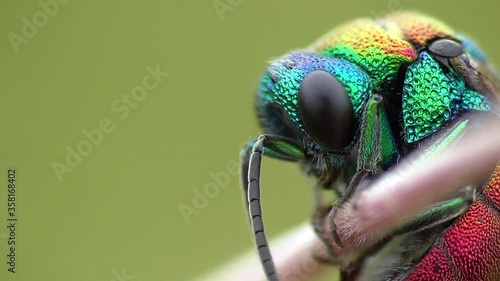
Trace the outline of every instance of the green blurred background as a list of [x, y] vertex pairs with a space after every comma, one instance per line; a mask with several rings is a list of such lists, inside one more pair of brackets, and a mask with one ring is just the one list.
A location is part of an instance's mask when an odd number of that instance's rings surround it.
[[[122, 281], [117, 276], [124, 273], [135, 280], [190, 280], [221, 266], [253, 246], [243, 208], [238, 176], [233, 170], [243, 143], [258, 136], [259, 132], [254, 116], [254, 96], [258, 81], [269, 59], [307, 45], [334, 26], [355, 17], [385, 15], [392, 9], [413, 9], [430, 13], [475, 38], [494, 62], [499, 63], [498, 6], [490, 1], [418, 1], [414, 0], [346, 1], [257, 1], [235, 0], [185, 1], [59, 1], [68, 3], [49, 6], [49, 16], [38, 1], [1, 1], [0, 8], [1, 98], [0, 197], [0, 280]], [[312, 211], [310, 193], [306, 182], [296, 166], [266, 159], [263, 177], [266, 219], [269, 234], [273, 236], [307, 219]], [[7, 182], [7, 168], [15, 168], [17, 172], [17, 274], [7, 273]], [[212, 173], [228, 175], [227, 182], [219, 183], [220, 192], [189, 216], [182, 216], [181, 208], [193, 207], [194, 193], [215, 182]], [[90, 146], [82, 131], [94, 132], [105, 122], [114, 129]], [[145, 78], [150, 88], [140, 102], [127, 104], [124, 98], [141, 89]], [[87, 154], [64, 170], [68, 150], [79, 148]], [[170, 75], [149, 81], [151, 69], [157, 69]], [[25, 20], [39, 25], [30, 30]], [[324, 280], [334, 280], [333, 270]], [[218, 13], [214, 5], [226, 10]]]

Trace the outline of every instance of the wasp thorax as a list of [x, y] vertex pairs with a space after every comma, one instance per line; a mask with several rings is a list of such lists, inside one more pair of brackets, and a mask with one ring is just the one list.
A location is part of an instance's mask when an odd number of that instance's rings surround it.
[[354, 132], [354, 113], [352, 104], [348, 94], [343, 84], [336, 79], [333, 75], [325, 71], [318, 70], [312, 72], [307, 75], [301, 84], [298, 95], [298, 101], [299, 111], [307, 133], [317, 142], [321, 145], [333, 150], [341, 150], [350, 144], [352, 140]]

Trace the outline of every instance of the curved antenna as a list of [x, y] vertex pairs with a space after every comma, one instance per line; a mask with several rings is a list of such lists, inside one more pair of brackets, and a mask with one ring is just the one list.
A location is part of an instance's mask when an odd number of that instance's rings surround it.
[[262, 212], [260, 196], [260, 186], [261, 166], [263, 151], [268, 139], [266, 136], [261, 136], [258, 141], [254, 144], [250, 158], [248, 170], [248, 189], [247, 200], [249, 208], [249, 215], [251, 224], [253, 231], [254, 240], [258, 249], [260, 260], [268, 280], [273, 281], [279, 281], [265, 232], [262, 216]]

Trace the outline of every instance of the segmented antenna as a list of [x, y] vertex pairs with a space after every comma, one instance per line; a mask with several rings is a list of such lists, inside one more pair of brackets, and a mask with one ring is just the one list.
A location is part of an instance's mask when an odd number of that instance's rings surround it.
[[252, 151], [249, 162], [248, 181], [248, 187], [247, 200], [249, 208], [249, 212], [250, 222], [253, 230], [253, 234], [263, 269], [269, 281], [279, 281], [265, 232], [262, 216], [262, 212], [260, 196], [260, 182], [262, 157], [266, 139], [265, 137], [261, 137], [254, 145]]

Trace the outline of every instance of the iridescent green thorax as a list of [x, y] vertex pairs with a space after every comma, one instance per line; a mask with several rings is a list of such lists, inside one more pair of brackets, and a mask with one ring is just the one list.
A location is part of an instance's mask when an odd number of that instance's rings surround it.
[[331, 74], [335, 77], [344, 85], [352, 104], [356, 118], [359, 118], [365, 101], [372, 94], [372, 85], [370, 77], [358, 67], [343, 60], [310, 53], [294, 53], [272, 63], [267, 72], [262, 79], [258, 97], [258, 106], [261, 116], [265, 117], [271, 114], [266, 112], [271, 104], [276, 104], [280, 106], [284, 109], [291, 120], [299, 129], [306, 133], [299, 113], [297, 96], [301, 83], [308, 74], [317, 70], [322, 70]]
[[456, 38], [454, 31], [439, 20], [416, 13], [407, 12], [393, 14], [387, 17], [375, 20], [367, 19], [358, 19], [335, 29], [326, 35], [310, 47], [312, 51], [334, 57], [342, 58], [363, 68], [372, 78], [376, 87], [382, 89], [387, 88], [391, 89], [401, 69], [417, 59], [417, 54], [416, 50], [425, 47], [432, 40], [440, 38]]
[[390, 15], [378, 21], [386, 29], [391, 31], [400, 38], [401, 38], [410, 42], [417, 47], [423, 47], [428, 45], [431, 40], [447, 38], [452, 39], [456, 37], [454, 30], [439, 20], [435, 18], [417, 13], [411, 12], [404, 12]]
[[367, 49], [364, 55], [349, 47], [344, 46], [340, 46], [331, 49], [325, 50], [323, 54], [334, 57], [341, 57], [349, 61], [362, 66], [371, 74], [378, 88], [384, 88], [391, 85], [392, 82], [396, 79], [402, 64], [407, 64], [412, 61], [403, 57], [393, 56], [389, 56], [383, 53], [379, 50], [375, 48]]
[[313, 51], [324, 54], [328, 56], [342, 58], [364, 69], [372, 78], [377, 88], [389, 85], [397, 78], [402, 65], [407, 65], [416, 59], [417, 54], [410, 43], [386, 31], [382, 26], [371, 20], [365, 19], [361, 19], [350, 23], [334, 30], [325, 36], [312, 46]]
[[485, 97], [473, 91], [466, 88], [465, 81], [453, 71], [445, 74], [439, 64], [428, 53], [424, 52], [420, 56], [419, 61], [409, 67], [406, 74], [403, 91], [403, 117], [405, 128], [406, 138], [409, 143], [418, 141], [434, 133], [438, 130], [447, 122], [453, 119], [463, 112], [470, 110], [487, 111], [490, 107], [488, 102]]
[[[262, 80], [258, 98], [258, 107], [261, 121], [266, 129], [272, 132], [276, 126], [269, 122], [270, 116], [274, 116], [270, 110], [275, 110], [274, 104], [284, 111], [291, 123], [307, 135], [301, 120], [298, 108], [297, 94], [301, 84], [307, 74], [315, 70], [323, 70], [332, 74], [345, 86], [351, 100], [357, 121], [359, 121], [364, 102], [375, 93], [387, 95], [403, 93], [402, 105], [403, 125], [401, 129], [405, 132], [405, 143], [415, 143], [431, 135], [463, 112], [469, 110], [488, 111], [490, 106], [486, 98], [469, 88], [463, 78], [451, 69], [447, 74], [431, 55], [422, 52], [430, 41], [442, 38], [449, 38], [453, 40], [462, 40], [466, 52], [470, 55], [472, 60], [480, 64], [480, 70], [486, 65], [486, 57], [474, 43], [465, 37], [457, 36], [453, 30], [438, 20], [416, 13], [398, 13], [377, 20], [359, 19], [334, 29], [308, 48], [309, 53], [294, 53], [272, 63]], [[400, 84], [402, 77], [405, 77], [403, 90]]]

